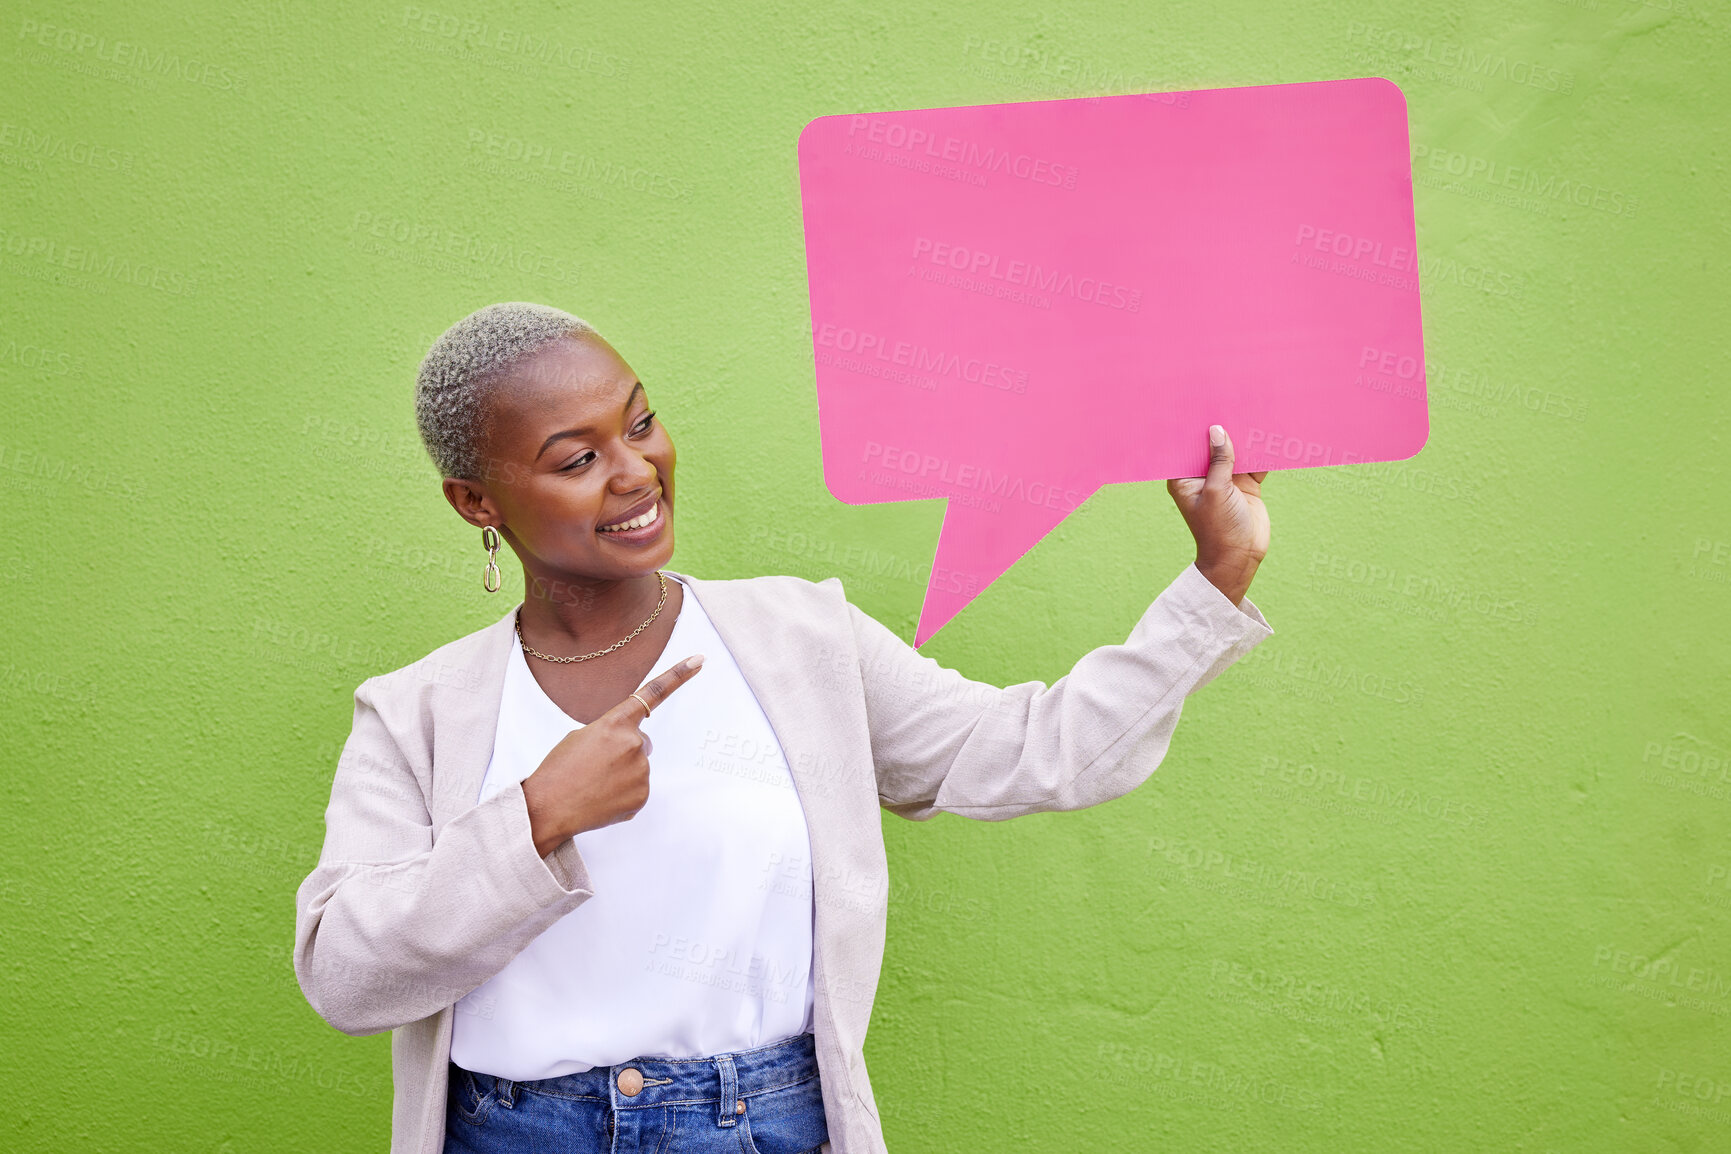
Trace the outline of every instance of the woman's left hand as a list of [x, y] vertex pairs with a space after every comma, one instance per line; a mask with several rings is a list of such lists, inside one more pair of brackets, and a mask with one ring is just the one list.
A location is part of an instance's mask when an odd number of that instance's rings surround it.
[[1210, 426], [1210, 458], [1206, 477], [1169, 479], [1167, 488], [1197, 543], [1196, 567], [1236, 605], [1241, 602], [1270, 543], [1270, 520], [1259, 490], [1267, 471], [1233, 474], [1234, 455], [1231, 440], [1220, 425]]

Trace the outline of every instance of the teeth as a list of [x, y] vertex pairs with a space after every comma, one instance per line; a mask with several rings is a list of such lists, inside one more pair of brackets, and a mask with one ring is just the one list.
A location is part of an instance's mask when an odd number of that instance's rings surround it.
[[648, 525], [658, 519], [659, 501], [644, 514], [629, 521], [601, 527], [602, 532], [614, 532], [625, 531]]

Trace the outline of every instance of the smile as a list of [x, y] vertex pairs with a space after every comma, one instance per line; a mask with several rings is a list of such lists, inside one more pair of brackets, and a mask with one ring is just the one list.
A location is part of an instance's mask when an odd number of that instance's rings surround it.
[[611, 525], [601, 526], [598, 531], [603, 532], [624, 532], [650, 525], [657, 520], [659, 516], [660, 503], [658, 500], [649, 510], [638, 517]]

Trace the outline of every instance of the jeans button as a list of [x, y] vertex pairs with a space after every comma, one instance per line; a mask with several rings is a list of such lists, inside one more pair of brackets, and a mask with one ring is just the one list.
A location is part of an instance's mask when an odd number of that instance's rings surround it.
[[640, 1092], [644, 1084], [644, 1079], [641, 1071], [632, 1067], [627, 1067], [618, 1074], [617, 1085], [620, 1092], [629, 1097], [634, 1097]]

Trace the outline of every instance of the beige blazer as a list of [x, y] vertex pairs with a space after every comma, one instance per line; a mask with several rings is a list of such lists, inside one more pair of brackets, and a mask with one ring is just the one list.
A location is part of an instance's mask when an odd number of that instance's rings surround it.
[[[943, 811], [990, 822], [1042, 811], [1076, 810], [1117, 798], [1144, 783], [1163, 758], [1186, 698], [1273, 632], [1250, 600], [1236, 607], [1191, 564], [1145, 610], [1123, 643], [1093, 649], [1052, 685], [1032, 680], [1000, 689], [939, 665], [847, 601], [839, 578], [815, 582], [788, 575], [709, 581], [680, 574], [733, 654], [782, 744], [808, 822], [814, 887], [814, 1031], [831, 1154], [887, 1154], [863, 1050], [885, 942], [888, 876], [879, 809], [916, 821]], [[476, 802], [493, 746], [516, 606], [495, 623], [440, 647], [418, 662], [368, 679], [356, 689], [352, 728], [336, 768], [320, 861], [297, 891], [295, 974], [312, 1007], [336, 1029], [355, 1036], [393, 1030], [393, 1154], [441, 1154], [454, 1003], [500, 970], [545, 928], [595, 894], [574, 840], [537, 856], [520, 784]]]

